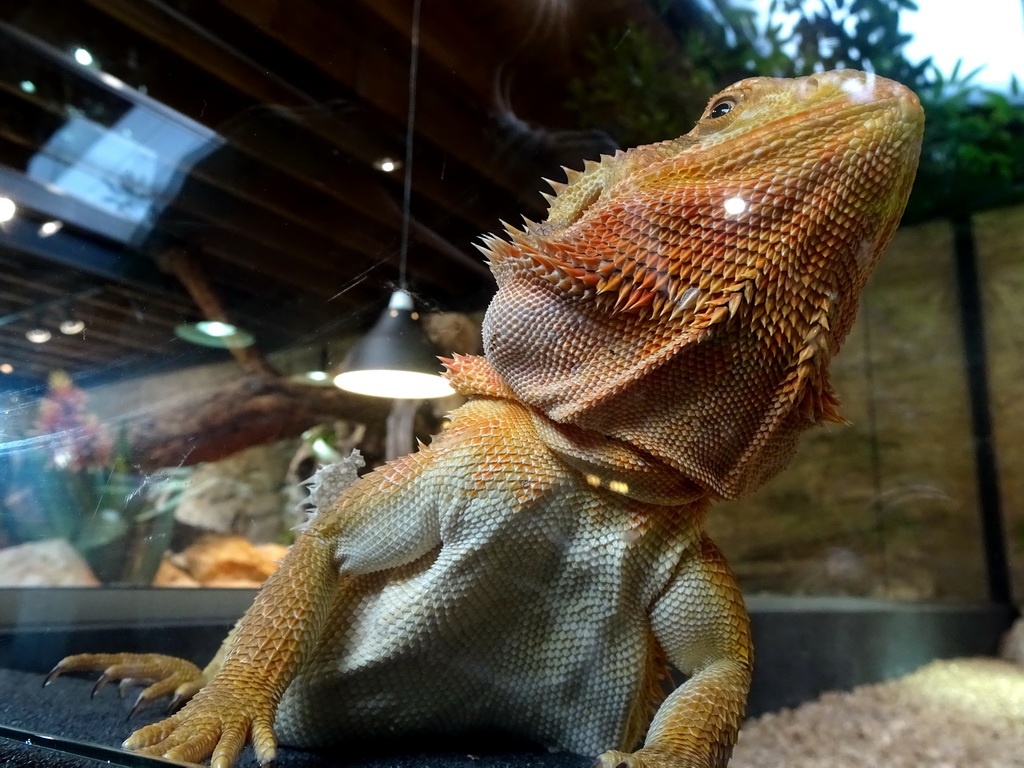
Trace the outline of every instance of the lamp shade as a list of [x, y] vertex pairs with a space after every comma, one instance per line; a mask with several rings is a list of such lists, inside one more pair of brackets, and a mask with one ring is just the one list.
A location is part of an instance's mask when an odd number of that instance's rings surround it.
[[405, 290], [397, 290], [392, 295], [387, 308], [370, 331], [355, 345], [346, 357], [334, 382], [340, 388], [360, 394], [401, 399], [421, 399], [446, 396], [453, 393], [452, 387], [439, 375], [440, 368], [435, 349], [426, 337], [415, 313], [412, 298]]

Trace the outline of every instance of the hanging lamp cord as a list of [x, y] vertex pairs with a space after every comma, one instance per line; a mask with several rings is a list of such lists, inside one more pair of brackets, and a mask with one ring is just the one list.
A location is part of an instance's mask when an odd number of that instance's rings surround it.
[[407, 286], [407, 269], [411, 215], [412, 179], [415, 126], [416, 94], [418, 75], [418, 64], [420, 41], [420, 26], [421, 0], [414, 0], [413, 6], [410, 42], [410, 57], [408, 95], [408, 108], [405, 149], [401, 233], [399, 256], [399, 287], [404, 291]]

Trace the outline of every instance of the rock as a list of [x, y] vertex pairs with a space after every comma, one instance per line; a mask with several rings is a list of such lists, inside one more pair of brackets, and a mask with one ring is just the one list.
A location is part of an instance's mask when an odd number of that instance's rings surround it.
[[0, 587], [72, 586], [81, 587], [100, 586], [99, 581], [84, 560], [68, 541], [61, 539], [35, 541], [0, 550]]
[[169, 564], [175, 567], [202, 586], [211, 587], [259, 587], [274, 570], [287, 552], [287, 548], [272, 543], [257, 547], [241, 536], [206, 535], [182, 552], [170, 557]]
[[297, 441], [289, 440], [270, 445], [260, 446], [241, 451], [222, 460], [198, 466], [190, 479], [188, 488], [183, 492], [175, 514], [177, 520], [190, 526], [217, 533], [238, 534], [257, 542], [274, 541], [289, 524], [288, 501], [285, 491], [285, 473], [297, 445]]
[[152, 585], [156, 587], [198, 587], [202, 586], [197, 580], [193, 578], [183, 569], [171, 562], [166, 555], [161, 562], [153, 581]]

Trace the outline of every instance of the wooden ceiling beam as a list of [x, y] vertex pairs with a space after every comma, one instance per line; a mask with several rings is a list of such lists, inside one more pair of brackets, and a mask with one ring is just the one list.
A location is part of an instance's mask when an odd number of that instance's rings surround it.
[[165, 293], [172, 290], [172, 282], [160, 273], [150, 261], [144, 257], [110, 249], [72, 233], [62, 230], [46, 238], [38, 237], [36, 225], [22, 217], [17, 217], [0, 229], [0, 246], [7, 247], [97, 278], [116, 281], [136, 286], [144, 290]]
[[[492, 40], [481, 38], [479, 29], [467, 24], [463, 7], [440, 3], [426, 3], [421, 11], [420, 34], [421, 54], [436, 62], [436, 66], [443, 69], [482, 99], [481, 103], [491, 107], [498, 88], [496, 81], [502, 62], [501, 55], [509, 55], [504, 47], [494, 45]], [[364, 11], [373, 15], [408, 40], [412, 25], [412, 3], [407, 0], [372, 0], [358, 2]], [[459, 41], [458, 45], [452, 45], [453, 40]]]
[[[217, 0], [244, 20], [274, 37], [293, 51], [325, 71], [367, 105], [401, 126], [406, 122], [408, 106], [408, 75], [409, 47], [407, 38], [386, 34], [386, 28], [370, 35], [365, 26], [308, 0]], [[488, 108], [479, 109], [450, 92], [442, 75], [425, 61], [418, 89], [416, 121], [417, 131], [436, 147], [469, 166], [511, 194], [524, 210], [537, 211], [539, 201], [506, 178], [496, 169], [495, 148], [486, 136], [489, 123]]]
[[[32, 141], [16, 128], [27, 118], [27, 109], [18, 110], [19, 119], [16, 124], [0, 126], [0, 158], [15, 166], [23, 165], [36, 149]], [[266, 285], [262, 285], [258, 277], [251, 279], [243, 272], [236, 271], [226, 284], [248, 290], [250, 285], [254, 284], [261, 287], [256, 292], [262, 295], [280, 295], [282, 286], [280, 282], [272, 283], [275, 291], [268, 291]], [[319, 285], [317, 275], [305, 275], [311, 280], [308, 284], [301, 281], [305, 273], [287, 265], [280, 270], [279, 277], [286, 277], [296, 290]], [[179, 317], [191, 313], [193, 309], [190, 302], [182, 296], [181, 302], [165, 302], [174, 306]], [[0, 97], [10, 90], [8, 82], [0, 82]], [[241, 180], [250, 182], [253, 188], [260, 188], [256, 179], [250, 178]], [[278, 253], [273, 253], [270, 261], [279, 263], [282, 256]], [[242, 250], [246, 254], [254, 252], [251, 243]], [[248, 266], [248, 260], [244, 256], [237, 262], [242, 266]], [[325, 270], [322, 276], [328, 279], [332, 274]], [[51, 114], [49, 110], [41, 110], [40, 115]], [[201, 213], [208, 213], [206, 208], [200, 207]], [[42, 105], [33, 103], [36, 108]]]
[[[302, 140], [296, 143], [263, 142], [259, 133], [240, 134], [229, 129], [224, 132], [235, 145], [252, 152], [263, 161], [304, 178], [322, 179], [330, 192], [358, 210], [363, 209], [360, 197], [373, 199], [380, 182], [369, 169], [372, 161], [401, 155], [401, 144], [393, 139], [400, 131], [361, 130], [348, 112], [339, 119], [319, 99], [287, 83], [273, 73], [272, 62], [256, 63], [240, 51], [165, 5], [151, 0], [86, 0], [92, 5], [128, 27], [183, 57], [249, 98], [275, 106], [276, 113], [330, 145], [362, 160], [363, 167], [344, 169], [339, 179], [329, 179], [330, 174], [342, 170], [328, 155], [317, 158], [311, 153], [295, 153], [299, 166], [293, 170], [283, 161], [292, 155], [288, 147], [304, 147]], [[475, 188], [482, 197], [486, 197], [487, 175], [469, 179], [456, 162], [450, 161], [446, 180], [442, 161], [424, 165], [432, 171], [417, 178], [416, 190], [448, 209], [463, 208], [465, 215], [473, 215], [476, 227], [484, 229], [494, 225], [486, 206], [469, 204], [452, 191], [461, 188]], [[201, 122], [211, 123], [196, 112], [194, 89], [180, 99], [173, 96], [175, 89], [165, 80], [150, 89], [165, 103]], [[316, 158], [321, 166], [312, 173], [304, 173], [301, 161]], [[329, 97], [336, 100], [344, 96], [337, 88]], [[364, 212], [368, 215], [380, 215], [380, 211]]]
[[[21, 345], [9, 343], [0, 338], [0, 363], [8, 363], [14, 367], [13, 373], [22, 377], [37, 378], [45, 381], [46, 377], [53, 368], [49, 358], [30, 350], [26, 351]], [[6, 383], [6, 375], [0, 375], [0, 388]]]
[[235, 267], [253, 271], [261, 275], [282, 281], [282, 283], [307, 292], [314, 296], [330, 296], [344, 289], [351, 280], [351, 271], [328, 266], [325, 262], [319, 265], [300, 264], [293, 261], [280, 251], [266, 245], [253, 242], [239, 248], [239, 238], [233, 233], [223, 229], [196, 233], [189, 243], [198, 250]]
[[[232, 184], [225, 190], [206, 181], [201, 173], [194, 173], [191, 178], [157, 221], [157, 228], [167, 228], [166, 219], [169, 210], [180, 209], [186, 213], [186, 219], [193, 217], [216, 226], [224, 226], [246, 239], [268, 244], [296, 259], [317, 265], [338, 245], [365, 253], [371, 258], [385, 246], [388, 238], [395, 239], [396, 232], [365, 223], [359, 227], [337, 227], [338, 211], [332, 216], [334, 228], [327, 227], [326, 222], [312, 223], [307, 215], [301, 222], [292, 216], [292, 221], [304, 226], [289, 226], [287, 213], [272, 202], [276, 198], [265, 195], [239, 194]], [[11, 84], [3, 83], [4, 91], [15, 96], [22, 94], [30, 106], [22, 109], [18, 125], [32, 123], [35, 109], [44, 109], [52, 118], [59, 109], [59, 105], [41, 100], [20, 90], [12, 91]], [[0, 138], [17, 143], [34, 152], [31, 138], [18, 131], [17, 124], [0, 129]], [[310, 225], [317, 227], [320, 232], [309, 232]], [[267, 216], [268, 211], [279, 216]]]
[[[251, 157], [227, 148], [213, 154], [188, 171], [191, 179], [171, 204], [215, 225], [225, 225], [246, 239], [254, 238], [311, 264], [321, 264], [332, 249], [332, 242], [365, 254], [372, 260], [384, 249], [394, 251], [401, 214], [394, 201], [377, 184], [364, 192], [363, 199], [369, 202], [377, 191], [375, 209], [391, 211], [386, 217], [395, 230], [364, 220], [353, 226], [338, 226], [338, 221], [354, 215], [352, 209], [339, 204], [337, 199], [298, 183], [291, 177], [253, 162]], [[411, 265], [412, 272], [420, 271], [423, 279], [435, 285], [444, 285], [452, 271], [433, 269], [437, 255], [488, 280], [489, 273], [481, 261], [454, 247], [438, 234], [414, 220], [411, 229], [417, 241], [434, 251]], [[58, 105], [16, 89], [12, 83], [0, 82], [0, 92], [9, 97], [29, 102], [30, 107], [20, 109], [17, 123], [0, 129], [0, 138], [18, 145], [29, 155], [37, 149], [32, 138], [25, 135], [25, 127], [37, 123], [31, 114], [40, 109], [51, 119], [59, 120]], [[274, 212], [277, 217], [264, 216], [260, 211]], [[166, 218], [161, 218], [156, 226], [166, 226]], [[278, 217], [284, 220], [285, 230], [278, 225]], [[177, 235], [189, 240], [188, 231]], [[300, 226], [288, 226], [288, 220]]]
[[[524, 3], [520, 0], [491, 0], [483, 4], [424, 3], [421, 15], [420, 41], [422, 54], [474, 95], [478, 103], [491, 112], [514, 111], [515, 115], [526, 114], [544, 126], [561, 125], [566, 122], [564, 103], [572, 74], [568, 53], [581, 47], [588, 33], [577, 24], [588, 8], [601, 0], [565, 1], [555, 4]], [[408, 38], [412, 22], [412, 3], [407, 0], [356, 0], [365, 13], [371, 14], [403, 37]], [[512, 89], [517, 79], [527, 79], [531, 87]], [[523, 67], [536, 77], [521, 78]], [[544, 82], [546, 87], [533, 87], [536, 82]]]
[[[134, 0], [87, 0], [93, 5], [123, 22], [130, 22], [135, 29], [179, 51], [198, 47], [218, 62], [217, 74], [235, 88], [272, 103], [318, 105], [314, 99], [249, 59], [241, 52], [228, 47], [208, 34], [200, 27], [166, 6]], [[319, 190], [375, 221], [395, 229], [401, 227], [401, 213], [393, 198], [384, 189], [379, 180], [364, 167], [350, 167], [345, 178], [332, 185], [318, 186]], [[412, 234], [430, 247], [443, 251], [446, 256], [462, 262], [465, 267], [487, 271], [483, 265], [420, 224]], [[246, 170], [246, 163], [232, 164], [234, 174], [220, 176], [220, 181], [231, 179], [228, 189], [236, 195], [248, 189], [264, 190], [261, 202], [271, 199], [264, 192], [274, 186], [250, 184], [235, 175]], [[308, 226], [326, 226], [322, 233], [337, 237], [337, 228], [327, 226], [332, 216], [297, 216], [293, 210], [290, 217]], [[287, 157], [290, 153], [282, 151], [282, 144], [277, 143], [272, 151], [262, 153], [259, 157], [281, 171], [281, 164], [277, 159]], [[273, 199], [299, 202], [295, 194], [282, 189]], [[213, 183], [217, 174], [204, 174], [200, 168], [195, 173]], [[218, 162], [219, 151], [201, 165]], [[255, 164], [249, 163], [250, 169], [258, 173]], [[315, 211], [315, 205], [302, 206]], [[292, 146], [303, 146], [301, 139]], [[307, 183], [310, 177], [301, 177]]]
[[[329, 144], [308, 135], [309, 127], [276, 109], [268, 110], [258, 122], [251, 118], [223, 133], [249, 159], [258, 157], [265, 166], [297, 179], [355, 212], [396, 230], [401, 227], [401, 209], [397, 198], [400, 194], [397, 179], [385, 179], [383, 172], [373, 171], [331, 151]], [[494, 227], [496, 221], [493, 206], [483, 204], [484, 198], [478, 194], [459, 196], [453, 191], [459, 184], [445, 187], [444, 199], [428, 194], [422, 196], [460, 221], [465, 220], [476, 231]], [[414, 205], [411, 236], [440, 255], [482, 276], [488, 272], [481, 261], [470, 256], [462, 243], [455, 244], [417, 218]], [[423, 193], [422, 174], [416, 172], [414, 185], [418, 195]], [[302, 147], [304, 151], [284, 152], [282, 147]], [[229, 155], [224, 160], [210, 157], [210, 162], [230, 162]], [[329, 225], [333, 217], [325, 216], [322, 222]], [[460, 186], [468, 188], [469, 182], [465, 181]], [[458, 169], [452, 169], [452, 175], [458, 175]], [[237, 172], [246, 173], [244, 169], [238, 167]], [[250, 162], [253, 169], [261, 167]]]
[[[16, 274], [8, 270], [4, 270], [0, 277], [5, 285], [20, 287], [37, 295], [23, 294], [19, 299], [28, 307], [35, 307], [42, 312], [50, 311], [59, 304], [73, 299], [67, 288], [59, 283], [64, 281], [55, 280], [53, 275], [41, 269], [36, 269], [29, 273]], [[99, 290], [99, 286], [87, 289], [91, 291]], [[3, 321], [0, 325], [8, 324]], [[38, 305], [49, 305], [43, 307]]]
[[123, 297], [128, 303], [122, 307], [128, 313], [134, 313], [140, 304], [142, 312], [149, 312], [151, 307], [157, 307], [161, 312], [165, 312], [175, 317], [175, 323], [194, 310], [194, 306], [190, 299], [183, 294], [180, 300], [171, 300], [163, 296], [147, 294], [130, 286], [111, 284], [105, 286], [105, 294], [115, 297]]
[[41, 362], [55, 357], [72, 362], [85, 362], [96, 361], [97, 357], [95, 351], [87, 351], [68, 344], [56, 338], [57, 334], [49, 341], [42, 344], [36, 344], [25, 340], [24, 332], [10, 326], [0, 329], [0, 341], [9, 347], [27, 355], [31, 359], [35, 359]]
[[[154, 344], [164, 343], [169, 336], [165, 333], [153, 333], [141, 326], [136, 327], [135, 339], [127, 339], [115, 329], [109, 331], [95, 324], [97, 313], [86, 310], [79, 312], [79, 317], [87, 322], [87, 328], [90, 342], [98, 342], [136, 349], [151, 349]], [[65, 291], [41, 282], [3, 273], [0, 278], [3, 283], [46, 294], [47, 297], [34, 302], [23, 295], [12, 298], [28, 309], [41, 303], [52, 303], [54, 299], [63, 300], [66, 295]], [[68, 340], [70, 344], [77, 338], [82, 338], [76, 334], [68, 336], [59, 333], [54, 316], [54, 309], [40, 312], [47, 328], [53, 332], [53, 339]], [[10, 326], [22, 335], [29, 326], [28, 317], [13, 323], [0, 324], [0, 328]], [[5, 294], [4, 299], [11, 295]]]
[[[136, 321], [131, 306], [117, 303], [100, 297], [94, 297], [86, 301], [75, 303], [76, 313], [84, 319], [89, 318], [101, 318], [110, 323], [118, 322], [122, 324], [130, 322], [136, 325], [148, 326], [154, 329], [172, 329], [181, 319], [180, 312], [174, 317], [163, 315], [149, 307], [146, 308], [142, 324]], [[105, 292], [110, 293], [109, 289]]]
[[254, 242], [275, 249], [282, 259], [293, 263], [300, 262], [311, 267], [321, 267], [337, 255], [346, 255], [352, 259], [370, 261], [383, 250], [397, 242], [395, 232], [378, 230], [368, 223], [363, 227], [337, 226], [337, 237], [329, 238], [276, 216], [268, 215], [270, 209], [224, 192], [204, 182], [193, 179], [162, 213], [157, 225], [188, 242], [198, 230], [225, 230], [238, 237], [238, 249], [244, 253], [246, 242]]
[[[348, 273], [361, 274], [382, 260], [382, 255], [397, 253], [397, 234], [363, 222], [347, 227], [339, 226], [339, 215], [325, 216], [316, 226], [320, 230], [329, 223], [333, 232], [347, 235], [331, 240], [300, 226], [289, 226], [287, 217], [273, 203], [268, 209], [265, 198], [255, 197], [239, 198], [208, 183], [196, 174], [183, 192], [173, 200], [155, 225], [167, 235], [201, 244], [205, 249], [212, 241], [215, 254], [247, 271], [270, 273], [299, 289], [330, 295], [343, 291], [348, 278], [345, 272], [332, 267], [329, 263], [347, 264]], [[428, 257], [415, 262], [409, 271], [434, 285], [448, 287], [453, 283], [449, 272], [431, 268], [434, 260]], [[0, 138], [26, 146], [30, 140], [22, 135], [12, 134], [11, 127], [0, 130]], [[43, 247], [33, 232], [21, 237], [23, 241]], [[195, 225], [198, 220], [208, 225], [206, 232], [197, 232]], [[246, 280], [235, 275], [229, 285], [235, 287]], [[338, 247], [338, 239], [357, 249]]]
[[[90, 340], [118, 340], [124, 337], [124, 327], [129, 318], [122, 308], [107, 302], [81, 300], [71, 302], [75, 308], [75, 317], [85, 323]], [[132, 337], [141, 340], [141, 348], [150, 348], [167, 340], [175, 323], [164, 320], [158, 322], [151, 314], [144, 324], [132, 322]], [[9, 309], [2, 319], [7, 320], [12, 314], [17, 315], [19, 310], [30, 310], [37, 305], [24, 294], [17, 294], [7, 291], [0, 291], [0, 300], [17, 309]], [[56, 335], [59, 331], [58, 326], [62, 318], [58, 310], [40, 312], [43, 324]], [[19, 281], [0, 273], [0, 284], [23, 286], [27, 281]], [[22, 321], [21, 329], [27, 325]], [[29, 282], [28, 288], [35, 287]], [[0, 325], [11, 324], [3, 321]]]
[[[160, 261], [162, 268], [174, 275], [184, 286], [202, 312], [205, 320], [215, 321], [231, 324], [237, 322], [232, 318], [220, 297], [197, 260], [179, 248], [171, 248], [161, 254]], [[278, 375], [278, 371], [272, 367], [258, 347], [250, 346], [230, 346], [228, 351], [240, 366], [250, 374], [274, 376]]]

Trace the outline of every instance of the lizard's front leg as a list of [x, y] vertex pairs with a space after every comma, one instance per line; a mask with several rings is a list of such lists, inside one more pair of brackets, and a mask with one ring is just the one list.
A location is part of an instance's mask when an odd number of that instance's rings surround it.
[[212, 680], [179, 712], [158, 723], [138, 729], [125, 743], [125, 748], [193, 763], [210, 758], [214, 768], [229, 768], [247, 742], [252, 742], [261, 765], [275, 758], [276, 742], [273, 732], [276, 709], [288, 686], [311, 654], [330, 619], [328, 615], [343, 577], [398, 567], [415, 560], [441, 543], [434, 477], [443, 457], [428, 449], [388, 465], [356, 481], [318, 513], [268, 580], [225, 644], [223, 660]]
[[321, 531], [312, 529], [300, 537], [283, 563], [267, 581], [249, 610], [237, 626], [220, 671], [181, 711], [158, 723], [140, 729], [125, 741], [124, 747], [175, 760], [198, 762], [210, 757], [213, 767], [225, 768], [233, 764], [244, 745], [251, 740], [260, 764], [268, 763], [276, 755], [276, 741], [272, 732], [276, 706], [324, 623], [338, 579], [334, 555], [335, 543]]
[[631, 754], [613, 751], [601, 755], [597, 764], [602, 768], [724, 768], [729, 760], [745, 710], [752, 669], [752, 651], [749, 622], [738, 587], [723, 557], [711, 541], [704, 537], [691, 559], [682, 564], [669, 587], [652, 608], [651, 619], [654, 633], [672, 663], [690, 679], [670, 694], [657, 711], [642, 748]]

